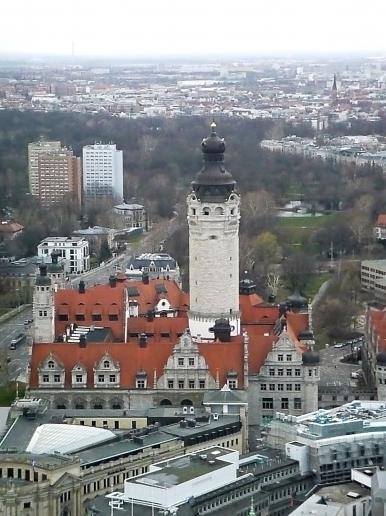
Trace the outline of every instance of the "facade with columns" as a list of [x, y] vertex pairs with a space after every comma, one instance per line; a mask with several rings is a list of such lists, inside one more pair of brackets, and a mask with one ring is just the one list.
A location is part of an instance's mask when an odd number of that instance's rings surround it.
[[256, 293], [254, 285], [248, 280], [239, 281], [239, 240], [240, 200], [233, 177], [224, 167], [225, 142], [216, 135], [216, 127], [212, 124], [210, 136], [202, 141], [204, 165], [192, 183], [192, 191], [187, 197], [188, 211], [190, 274], [190, 299], [173, 280], [143, 277], [142, 281], [128, 280], [122, 275], [111, 278], [108, 285], [99, 285], [86, 289], [84, 283], [79, 284], [79, 290], [63, 289], [56, 292], [44, 268], [40, 270], [34, 302], [36, 322], [29, 383], [29, 394], [48, 400], [51, 406], [62, 408], [85, 408], [141, 409], [162, 405], [201, 405], [206, 392], [219, 390], [225, 385], [234, 391], [247, 392], [250, 424], [259, 425], [266, 423], [275, 411], [298, 414], [317, 409], [318, 355], [312, 351], [313, 339], [311, 322], [306, 310], [295, 310], [283, 315], [276, 306], [266, 305]]

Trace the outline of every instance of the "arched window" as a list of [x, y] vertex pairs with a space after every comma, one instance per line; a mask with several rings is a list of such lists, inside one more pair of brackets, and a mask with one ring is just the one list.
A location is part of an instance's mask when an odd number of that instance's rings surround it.
[[204, 207], [203, 210], [203, 215], [208, 215], [210, 214], [210, 210], [209, 207]]
[[53, 369], [55, 368], [55, 364], [53, 360], [49, 360], [47, 364], [47, 366], [49, 369]]
[[109, 367], [110, 369], [110, 362], [109, 360], [105, 360], [103, 364], [103, 367], [108, 369]]
[[224, 213], [224, 209], [221, 207], [216, 207], [215, 210], [215, 214], [218, 215], [223, 215]]

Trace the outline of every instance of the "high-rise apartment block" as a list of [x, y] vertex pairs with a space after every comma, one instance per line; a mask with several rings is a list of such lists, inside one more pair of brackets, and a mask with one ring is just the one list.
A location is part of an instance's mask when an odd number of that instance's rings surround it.
[[82, 188], [80, 158], [75, 157], [72, 150], [61, 146], [60, 142], [35, 142], [29, 144], [28, 149], [30, 193], [38, 198], [40, 202], [43, 206], [49, 206], [55, 203], [62, 201], [65, 196], [71, 196], [76, 203], [80, 205]]
[[83, 190], [85, 197], [89, 198], [102, 197], [110, 197], [121, 200], [123, 199], [123, 154], [121, 150], [117, 150], [115, 144], [94, 144], [83, 147]]
[[33, 142], [28, 144], [28, 165], [29, 183], [29, 187], [30, 193], [34, 196], [39, 196], [39, 169], [38, 165], [39, 155], [42, 153], [58, 152], [61, 148], [61, 144], [60, 141], [39, 141], [37, 142]]

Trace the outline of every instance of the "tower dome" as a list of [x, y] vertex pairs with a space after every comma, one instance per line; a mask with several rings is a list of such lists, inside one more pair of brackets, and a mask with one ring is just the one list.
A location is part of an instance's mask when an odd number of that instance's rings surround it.
[[193, 190], [200, 200], [226, 200], [234, 189], [236, 183], [231, 174], [224, 166], [224, 161], [225, 143], [224, 139], [219, 137], [216, 132], [216, 125], [213, 121], [211, 125], [211, 132], [209, 136], [203, 139], [201, 146], [203, 154], [204, 162], [203, 166], [192, 183]]

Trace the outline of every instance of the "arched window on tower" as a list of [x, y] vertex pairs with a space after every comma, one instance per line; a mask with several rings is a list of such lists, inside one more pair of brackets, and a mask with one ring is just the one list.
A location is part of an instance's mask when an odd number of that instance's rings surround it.
[[215, 214], [218, 215], [223, 215], [224, 213], [224, 209], [221, 207], [216, 207], [215, 210]]
[[203, 215], [208, 215], [210, 214], [210, 210], [209, 207], [204, 207], [203, 210]]

